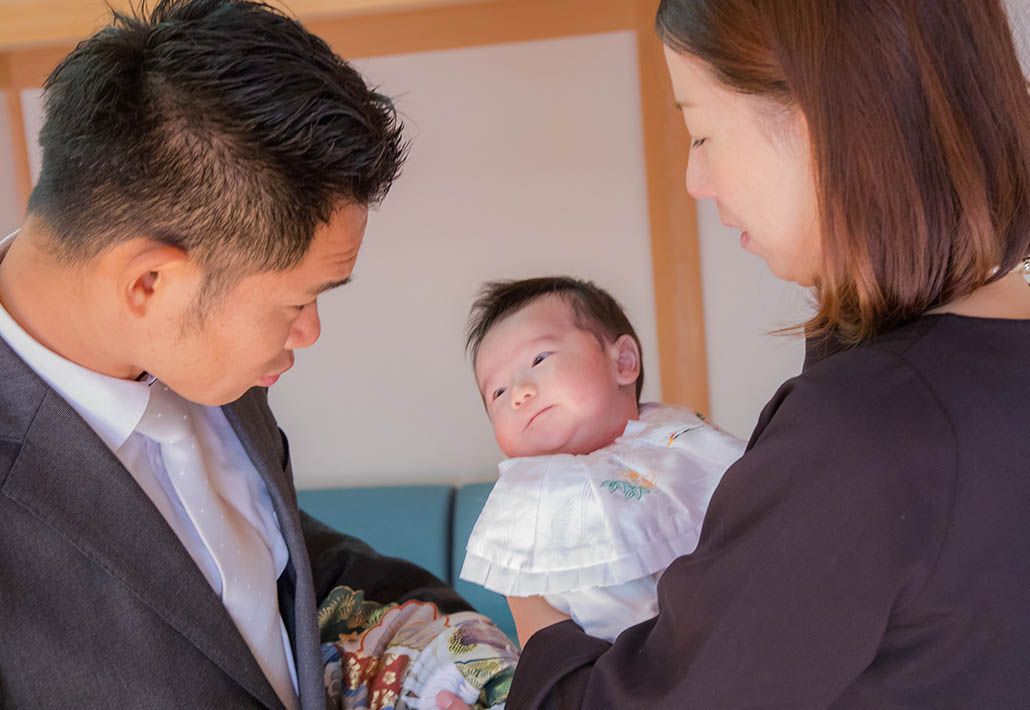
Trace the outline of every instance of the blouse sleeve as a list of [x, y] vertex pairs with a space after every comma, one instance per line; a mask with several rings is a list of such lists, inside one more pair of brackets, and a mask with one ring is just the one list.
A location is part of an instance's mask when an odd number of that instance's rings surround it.
[[892, 614], [916, 597], [932, 570], [942, 543], [955, 483], [957, 446], [949, 420], [929, 388], [900, 355], [866, 350], [834, 356], [783, 386], [763, 413], [748, 452], [727, 473], [713, 496], [696, 552], [673, 562], [659, 583], [659, 616], [625, 631], [612, 645], [587, 636], [569, 621], [539, 631], [527, 644], [516, 672], [507, 708], [696, 707], [826, 707], [873, 661]]

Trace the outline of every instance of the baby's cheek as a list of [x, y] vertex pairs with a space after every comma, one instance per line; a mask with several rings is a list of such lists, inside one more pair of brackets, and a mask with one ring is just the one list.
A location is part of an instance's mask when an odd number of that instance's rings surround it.
[[513, 450], [516, 442], [512, 431], [502, 423], [494, 422], [493, 427], [496, 440], [501, 449], [506, 455], [510, 455], [509, 452]]
[[592, 417], [606, 408], [609, 392], [611, 388], [610, 379], [605, 372], [595, 368], [581, 373], [577, 381], [574, 395], [578, 410], [583, 417]]

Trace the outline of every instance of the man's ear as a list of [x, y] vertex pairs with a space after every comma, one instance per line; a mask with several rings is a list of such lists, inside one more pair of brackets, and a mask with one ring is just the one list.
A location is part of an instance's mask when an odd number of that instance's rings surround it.
[[183, 249], [142, 238], [127, 241], [117, 245], [101, 257], [115, 273], [119, 299], [130, 313], [140, 318], [151, 311], [159, 299], [182, 300], [182, 294], [175, 291], [191, 288], [197, 270]]
[[617, 339], [612, 347], [613, 356], [616, 368], [617, 380], [620, 385], [635, 384], [641, 373], [641, 361], [640, 350], [634, 338], [628, 334], [624, 334]]

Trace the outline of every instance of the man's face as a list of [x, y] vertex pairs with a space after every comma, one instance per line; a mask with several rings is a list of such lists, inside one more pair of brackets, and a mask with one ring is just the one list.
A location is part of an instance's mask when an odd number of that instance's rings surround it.
[[188, 325], [189, 313], [182, 313], [184, 327], [158, 336], [163, 342], [153, 344], [148, 369], [186, 399], [202, 404], [219, 405], [234, 401], [254, 386], [271, 386], [294, 362], [293, 350], [314, 345], [321, 333], [316, 300], [319, 294], [344, 282], [351, 276], [363, 237], [367, 220], [367, 208], [352, 204], [339, 210], [330, 222], [318, 228], [307, 254], [297, 266], [287, 271], [258, 273], [242, 279], [210, 308], [199, 325]]

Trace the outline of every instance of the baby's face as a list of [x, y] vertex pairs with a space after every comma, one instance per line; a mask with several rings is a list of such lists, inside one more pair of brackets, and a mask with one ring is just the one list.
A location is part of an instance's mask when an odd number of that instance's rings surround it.
[[627, 420], [636, 414], [635, 376], [630, 380], [628, 393], [625, 374], [620, 374], [618, 348], [615, 344], [603, 345], [594, 334], [577, 326], [571, 307], [557, 297], [544, 297], [496, 324], [482, 340], [475, 366], [477, 382], [501, 449], [509, 457], [544, 455], [558, 453], [584, 454], [605, 446], [621, 433]]

